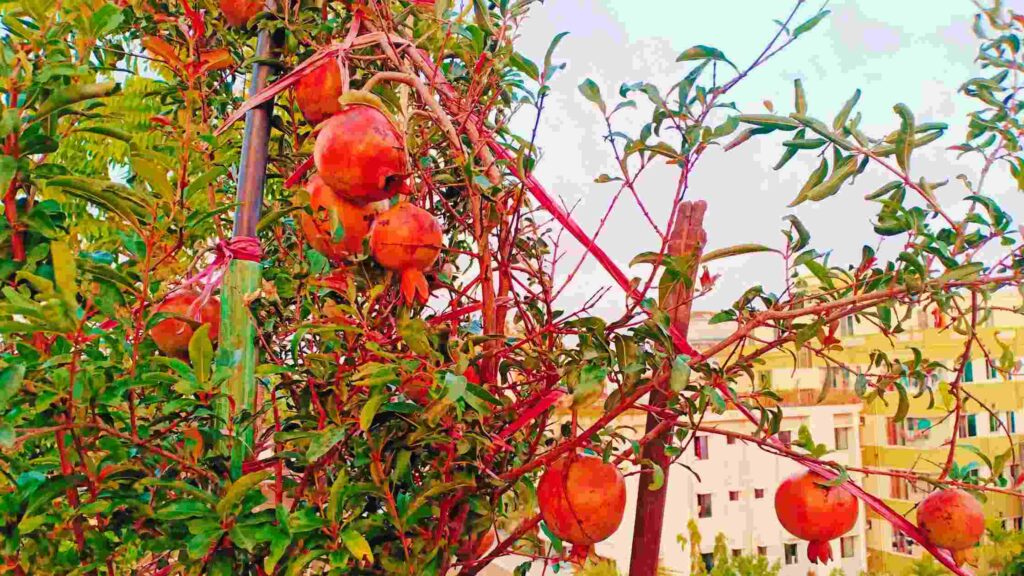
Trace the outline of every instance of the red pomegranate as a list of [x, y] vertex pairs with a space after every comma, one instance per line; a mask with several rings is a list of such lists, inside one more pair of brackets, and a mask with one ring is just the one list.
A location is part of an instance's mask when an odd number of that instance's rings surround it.
[[295, 96], [297, 105], [308, 123], [317, 124], [337, 113], [341, 110], [341, 105], [338, 99], [342, 94], [342, 79], [338, 65], [333, 59], [316, 67], [298, 81], [295, 87]]
[[585, 547], [606, 539], [616, 531], [622, 520], [626, 502], [626, 495], [624, 479], [616, 466], [592, 455], [570, 455], [551, 464], [542, 476], [537, 489], [537, 494], [541, 514], [548, 528], [562, 540]]
[[230, 26], [238, 27], [246, 25], [250, 20], [264, 9], [265, 5], [262, 0], [220, 0], [219, 5], [221, 11], [225, 19]]
[[[151, 328], [150, 334], [159, 349], [166, 355], [184, 358], [188, 357], [188, 344], [194, 332], [193, 328], [188, 322], [175, 318], [165, 318]], [[173, 314], [189, 318], [191, 307], [201, 294], [193, 290], [186, 290], [171, 294], [155, 308], [155, 312]], [[220, 318], [220, 301], [214, 296], [206, 304], [199, 308], [194, 319], [197, 323], [210, 325], [209, 333], [211, 340], [215, 343], [219, 334]]]
[[428, 212], [407, 202], [400, 202], [377, 217], [370, 231], [370, 252], [381, 266], [401, 273], [401, 291], [407, 303], [412, 303], [415, 299], [425, 303], [429, 296], [429, 291], [423, 271], [433, 265], [440, 253], [442, 238], [441, 227], [435, 218]]
[[[358, 205], [346, 201], [337, 196], [323, 181], [319, 176], [314, 176], [307, 184], [306, 188], [310, 196], [310, 204], [313, 215], [303, 213], [300, 218], [301, 227], [308, 243], [316, 250], [333, 261], [339, 261], [350, 255], [361, 253], [363, 240], [368, 235], [373, 219], [379, 208], [378, 204]], [[334, 239], [335, 225], [340, 225], [342, 237]]]
[[429, 404], [431, 400], [430, 395], [430, 390], [434, 383], [434, 379], [431, 374], [424, 372], [420, 372], [403, 378], [401, 385], [402, 392], [410, 399], [422, 406]]
[[314, 152], [315, 165], [321, 177], [334, 191], [347, 200], [361, 204], [386, 199], [395, 195], [403, 186], [408, 167], [407, 156], [402, 136], [386, 115], [375, 106], [361, 103], [353, 103], [344, 106], [340, 111], [324, 123], [315, 143]]
[[775, 507], [778, 518], [783, 527], [794, 536], [808, 541], [808, 559], [813, 563], [827, 563], [833, 558], [829, 541], [843, 535], [853, 528], [858, 516], [858, 500], [843, 488], [826, 486], [827, 480], [819, 474], [806, 470], [788, 478], [779, 487], [775, 496]]
[[933, 545], [950, 550], [957, 565], [968, 563], [976, 565], [973, 548], [980, 541], [985, 529], [985, 518], [981, 504], [971, 494], [959, 489], [944, 489], [932, 493], [921, 502], [917, 509], [918, 526]]

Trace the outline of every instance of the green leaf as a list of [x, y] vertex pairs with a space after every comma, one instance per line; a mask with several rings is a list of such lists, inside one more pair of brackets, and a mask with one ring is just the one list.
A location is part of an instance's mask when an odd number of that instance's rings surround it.
[[696, 45], [682, 52], [677, 58], [676, 62], [699, 60], [715, 60], [725, 62], [738, 71], [738, 69], [725, 55], [722, 51], [716, 48], [704, 45]]
[[365, 432], [369, 431], [375, 417], [382, 404], [386, 401], [387, 397], [383, 394], [376, 394], [367, 400], [361, 409], [359, 421], [361, 429]]
[[797, 234], [797, 238], [792, 240], [790, 247], [790, 251], [794, 253], [803, 250], [809, 243], [810, 237], [810, 233], [797, 216], [793, 215], [787, 215], [784, 220], [789, 221], [793, 230], [795, 230]]
[[24, 364], [18, 364], [5, 367], [0, 373], [0, 412], [5, 411], [9, 406], [9, 402], [20, 389], [26, 372], [26, 368]]
[[720, 259], [746, 254], [766, 252], [778, 252], [774, 249], [760, 244], [741, 244], [711, 251], [704, 254], [701, 258], [701, 262], [705, 263]]
[[0, 155], [0, 190], [7, 190], [11, 181], [16, 176], [18, 164], [16, 159], [10, 156]]
[[812, 172], [794, 200], [788, 206], [793, 207], [802, 203], [808, 199], [812, 190], [815, 190], [825, 179], [828, 173], [828, 162], [823, 156], [818, 167]]
[[340, 536], [347, 550], [359, 561], [372, 563], [374, 559], [371, 547], [365, 538], [358, 532], [351, 528], [342, 531]]
[[346, 436], [346, 427], [332, 426], [326, 427], [315, 436], [311, 441], [306, 454], [306, 458], [309, 463], [313, 463], [324, 455]]
[[596, 104], [603, 113], [607, 112], [605, 103], [602, 97], [599, 86], [592, 80], [588, 78], [581, 83], [578, 88], [581, 94], [590, 101]]
[[650, 467], [651, 479], [648, 489], [651, 491], [658, 491], [664, 486], [665, 480], [665, 473], [661, 466], [649, 459], [643, 459], [642, 464]]
[[166, 521], [209, 516], [213, 513], [206, 503], [190, 499], [177, 499], [157, 510], [154, 514], [155, 518]]
[[558, 45], [569, 32], [562, 32], [554, 36], [545, 54], [544, 61], [544, 69], [546, 77], [550, 75], [552, 67], [552, 60], [555, 49]]
[[245, 475], [234, 482], [228, 487], [223, 497], [216, 505], [216, 512], [222, 518], [226, 518], [248, 493], [273, 474], [267, 470], [262, 470]]
[[975, 278], [985, 269], [985, 264], [978, 262], [970, 262], [946, 271], [945, 273], [938, 278], [938, 282], [949, 282], [965, 280]]
[[120, 86], [115, 82], [103, 82], [105, 83], [77, 84], [66, 87], [52, 94], [40, 107], [30, 122], [36, 122], [60, 110], [78, 103], [93, 99], [108, 97], [116, 93]]
[[209, 335], [210, 329], [210, 324], [204, 324], [195, 330], [189, 342], [188, 347], [189, 358], [192, 364], [198, 384], [205, 389], [205, 385], [209, 382], [210, 372], [212, 367], [211, 364], [213, 357], [213, 346]]
[[50, 243], [50, 249], [53, 262], [55, 284], [60, 294], [72, 309], [77, 307], [76, 300], [78, 291], [77, 286], [77, 268], [75, 259], [67, 243], [63, 240], [55, 240]]
[[892, 418], [897, 422], [902, 422], [905, 418], [909, 410], [910, 406], [908, 394], [905, 387], [901, 382], [897, 381], [894, 384], [899, 396], [898, 404], [896, 412]]
[[5, 424], [0, 424], [0, 448], [7, 448], [12, 447], [16, 439], [16, 433], [14, 428], [9, 424], [3, 423]]
[[795, 102], [795, 111], [799, 114], [807, 114], [807, 107], [806, 94], [800, 79], [794, 79], [794, 90], [795, 94], [794, 98]]
[[579, 405], [584, 404], [600, 394], [604, 389], [607, 370], [601, 365], [592, 363], [588, 363], [581, 369], [578, 380], [573, 389], [573, 401], [574, 405]]
[[124, 18], [122, 10], [113, 4], [106, 4], [92, 14], [90, 21], [91, 34], [93, 38], [101, 38], [111, 33], [123, 22]]
[[739, 121], [756, 126], [788, 131], [796, 130], [800, 127], [800, 123], [788, 117], [765, 114], [745, 114], [737, 116]]
[[861, 97], [861, 89], [856, 89], [853, 95], [844, 105], [833, 121], [833, 129], [837, 131], [841, 130], [846, 124], [849, 116]]
[[821, 22], [825, 18], [830, 14], [830, 10], [822, 10], [814, 16], [809, 19], [798, 26], [793, 30], [792, 37], [796, 38], [805, 33], [809, 32]]
[[901, 103], [894, 106], [894, 110], [900, 118], [901, 125], [894, 143], [897, 162], [904, 172], [909, 172], [911, 153], [915, 146], [915, 122], [913, 113], [907, 106]]
[[137, 175], [148, 184], [158, 197], [168, 201], [173, 200], [175, 193], [174, 188], [170, 182], [167, 169], [152, 161], [138, 157], [133, 157], [131, 160], [132, 167]]
[[341, 519], [343, 510], [342, 509], [345, 488], [348, 486], [348, 477], [344, 470], [340, 470], [330, 490], [326, 514], [327, 519], [333, 523], [338, 523]]
[[689, 365], [690, 357], [686, 355], [680, 354], [673, 359], [669, 382], [671, 390], [678, 393], [682, 391], [689, 384], [691, 373], [691, 369]]

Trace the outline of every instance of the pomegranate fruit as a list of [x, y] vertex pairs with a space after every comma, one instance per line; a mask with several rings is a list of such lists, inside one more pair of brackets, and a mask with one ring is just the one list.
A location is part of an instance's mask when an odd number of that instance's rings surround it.
[[985, 519], [981, 504], [971, 494], [959, 489], [944, 489], [932, 493], [921, 501], [917, 509], [918, 526], [933, 545], [950, 550], [957, 565], [968, 563], [976, 565], [973, 548], [980, 541], [985, 529]]
[[219, 5], [221, 11], [225, 19], [230, 26], [238, 27], [246, 25], [250, 20], [264, 9], [265, 5], [262, 0], [220, 0]]
[[[177, 318], [165, 318], [151, 328], [150, 334], [160, 351], [167, 355], [186, 359], [188, 355], [188, 344], [194, 332], [192, 325], [185, 321]], [[155, 308], [155, 312], [173, 314], [189, 318], [191, 308], [201, 294], [192, 290], [184, 290], [171, 294]], [[219, 331], [220, 321], [220, 301], [214, 296], [197, 311], [193, 318], [197, 323], [210, 325], [209, 335], [212, 341], [216, 343]]]
[[314, 152], [314, 162], [319, 173], [328, 186], [345, 199], [361, 204], [390, 198], [403, 188], [408, 168], [407, 156], [402, 136], [386, 115], [375, 106], [361, 103], [353, 103], [343, 106], [341, 110], [324, 123], [315, 143]]
[[442, 230], [436, 219], [428, 212], [407, 202], [401, 202], [378, 216], [370, 230], [370, 252], [381, 266], [401, 273], [401, 292], [408, 303], [418, 300], [423, 303], [429, 298], [429, 291], [423, 271], [433, 265], [440, 253], [442, 237]]
[[626, 502], [626, 493], [624, 479], [616, 466], [592, 455], [570, 455], [551, 464], [542, 476], [537, 489], [537, 495], [541, 514], [548, 528], [563, 541], [586, 547], [606, 539], [616, 531], [622, 520]]
[[[310, 204], [313, 214], [303, 213], [300, 218], [301, 228], [308, 243], [316, 250], [333, 261], [342, 260], [347, 256], [361, 252], [363, 239], [368, 235], [373, 219], [378, 210], [378, 205], [372, 204], [361, 206], [346, 201], [338, 197], [323, 181], [319, 176], [314, 176], [307, 184], [306, 188], [310, 196]], [[335, 225], [340, 225], [342, 232], [341, 238], [334, 238]]]
[[296, 102], [306, 121], [312, 124], [317, 124], [339, 112], [342, 107], [338, 99], [342, 94], [342, 79], [338, 65], [333, 59], [316, 67], [298, 81], [295, 87], [295, 94]]
[[433, 376], [428, 373], [420, 372], [406, 377], [402, 380], [401, 387], [402, 392], [410, 399], [416, 403], [424, 406], [430, 403], [430, 390], [434, 382]]
[[827, 563], [833, 558], [829, 541], [839, 537], [851, 530], [856, 522], [859, 508], [857, 499], [843, 488], [826, 486], [827, 479], [809, 470], [795, 474], [783, 481], [775, 494], [775, 511], [783, 527], [794, 536], [809, 541], [807, 557], [813, 563]]

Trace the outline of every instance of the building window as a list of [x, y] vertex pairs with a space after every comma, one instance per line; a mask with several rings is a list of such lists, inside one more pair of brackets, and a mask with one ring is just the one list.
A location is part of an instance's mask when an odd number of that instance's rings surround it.
[[760, 488], [758, 488], [754, 490], [755, 499], [763, 499], [764, 497], [764, 489]]
[[973, 361], [968, 360], [964, 363], [963, 374], [963, 382], [968, 383], [973, 382]]
[[792, 442], [792, 431], [780, 431], [778, 434], [778, 438], [786, 447], [790, 447]]
[[702, 553], [701, 556], [706, 569], [709, 573], [713, 569], [714, 563], [714, 557], [713, 553]]
[[760, 556], [767, 556], [767, 547], [765, 546], [758, 546], [757, 549], [757, 554]]
[[736, 444], [737, 440], [737, 438], [733, 436], [727, 436], [727, 443], [728, 445], [732, 445]]
[[784, 556], [786, 565], [791, 565], [796, 564], [797, 560], [797, 543], [789, 543], [784, 545]]
[[967, 415], [961, 415], [958, 424], [959, 429], [958, 432], [960, 437], [975, 437], [978, 435], [977, 426], [977, 414], [969, 414]]
[[712, 515], [712, 505], [711, 494], [698, 494], [697, 498], [698, 502], [698, 514], [699, 518], [710, 518]]
[[913, 555], [914, 551], [915, 542], [904, 534], [898, 530], [894, 530], [893, 533], [892, 547], [893, 551], [902, 554]]
[[813, 360], [812, 351], [808, 348], [804, 347], [797, 353], [797, 368], [809, 368], [813, 367]]
[[730, 491], [729, 494], [729, 500], [732, 501], [738, 501], [740, 497], [740, 492], [738, 491]]
[[852, 315], [844, 318], [840, 321], [840, 336], [843, 337], [852, 336], [854, 333], [855, 319]]
[[731, 553], [734, 558], [740, 557], [742, 554], [742, 549], [732, 549]]
[[1007, 411], [1004, 416], [1005, 420], [1004, 421], [1009, 430], [1011, 434], [1016, 434], [1016, 415], [1015, 411]]
[[835, 450], [849, 450], [849, 443], [850, 427], [837, 427], [835, 430]]
[[855, 556], [856, 540], [856, 536], [848, 536], [846, 537], [842, 537], [840, 541], [841, 555], [842, 558], [851, 558]]
[[998, 371], [996, 367], [992, 362], [986, 361], [987, 373], [987, 378], [991, 380], [995, 380], [999, 379], [999, 375]]
[[697, 460], [707, 460], [709, 457], [709, 446], [708, 442], [709, 438], [708, 436], [697, 436], [694, 441], [695, 453]]
[[1020, 531], [1024, 531], [1024, 517], [1015, 517], [1012, 521], [1013, 530]]
[[890, 497], [894, 499], [904, 500], [908, 500], [908, 487], [906, 479], [893, 476], [890, 479]]

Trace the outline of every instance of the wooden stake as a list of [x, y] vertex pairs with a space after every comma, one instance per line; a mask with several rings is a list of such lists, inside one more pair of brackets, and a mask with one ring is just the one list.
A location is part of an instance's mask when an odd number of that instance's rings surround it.
[[[640, 475], [629, 576], [656, 576], [658, 566], [669, 477], [670, 458], [664, 450], [665, 442], [670, 438], [671, 427], [662, 436], [654, 438], [642, 448], [642, 457], [661, 467], [665, 477], [662, 486], [656, 490], [650, 490], [653, 474]], [[671, 316], [673, 326], [682, 337], [686, 338], [690, 322], [692, 289], [696, 280], [700, 258], [707, 238], [702, 225], [707, 203], [699, 202], [682, 202], [679, 206], [667, 250], [668, 255], [689, 257], [692, 263], [690, 273], [690, 289], [680, 283], [677, 288], [668, 293], [659, 306]], [[668, 395], [661, 388], [655, 388], [650, 395], [649, 403], [656, 408], [667, 408]], [[646, 433], [650, 433], [660, 424], [660, 418], [649, 412], [646, 423]]]

